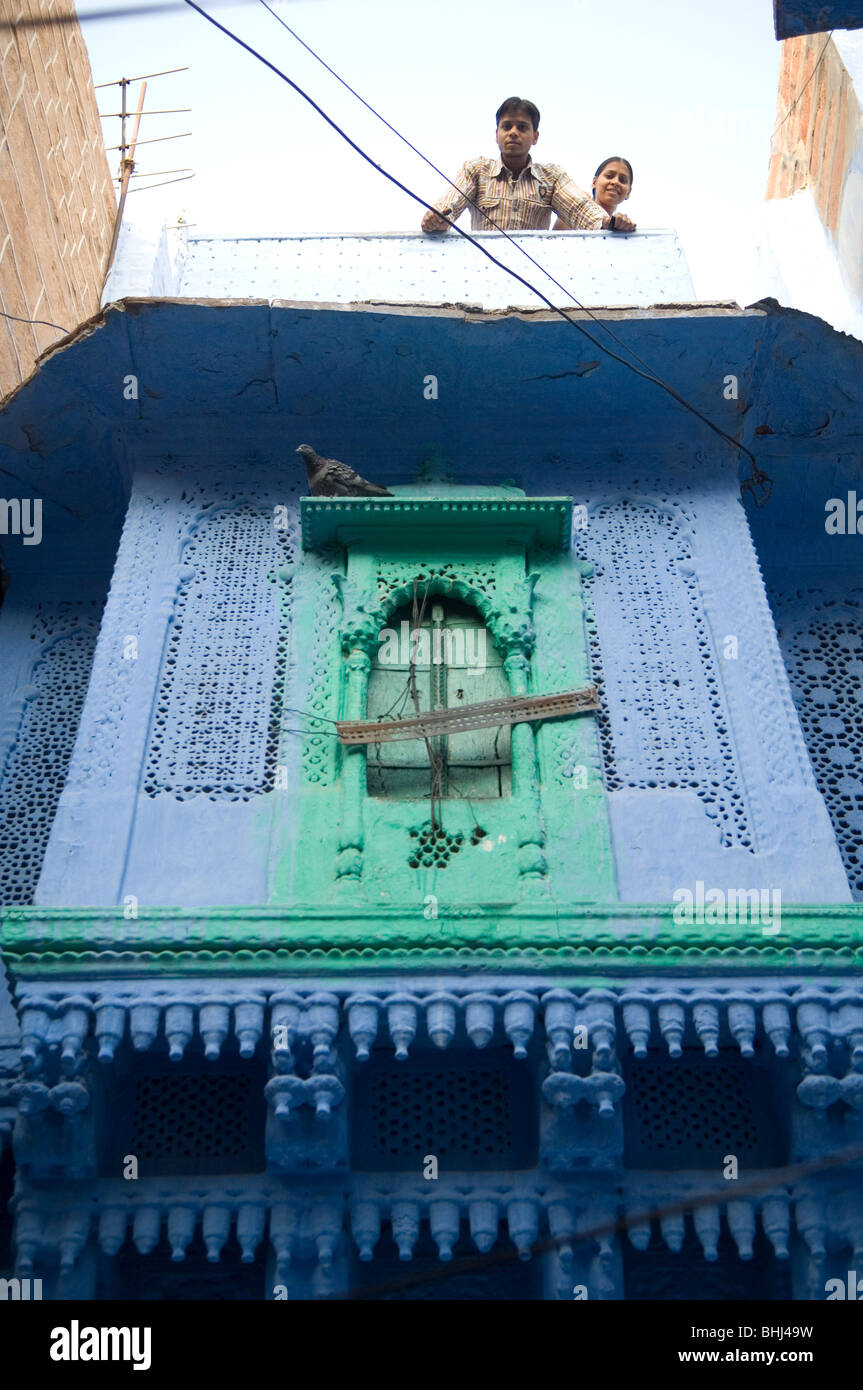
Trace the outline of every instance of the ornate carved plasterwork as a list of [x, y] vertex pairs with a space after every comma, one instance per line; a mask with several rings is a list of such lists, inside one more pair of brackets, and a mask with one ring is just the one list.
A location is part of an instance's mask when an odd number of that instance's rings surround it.
[[829, 584], [776, 591], [772, 596], [793, 694], [817, 783], [829, 812], [853, 895], [863, 901], [863, 773], [861, 767], [863, 724], [860, 707], [861, 679], [863, 675], [863, 588], [845, 592], [844, 574]]
[[9, 750], [0, 772], [0, 904], [32, 902], [75, 739], [92, 664], [101, 604], [97, 602], [40, 603], [30, 633], [32, 648], [29, 684], [21, 686], [21, 695], [7, 706], [3, 741]]
[[499, 575], [494, 560], [477, 561], [476, 557], [466, 556], [462, 559], [434, 562], [420, 558], [403, 561], [380, 561], [376, 574], [376, 596], [370, 596], [364, 586], [337, 575], [333, 577], [344, 606], [340, 635], [344, 652], [359, 647], [371, 654], [377, 649], [379, 634], [394, 612], [412, 600], [415, 589], [420, 600], [427, 594], [456, 598], [476, 608], [488, 629], [496, 646], [505, 654], [520, 652], [530, 656], [536, 643], [532, 614], [533, 590], [540, 577], [538, 570], [525, 577]]
[[[597, 506], [580, 543], [595, 572], [587, 587], [587, 624], [595, 666], [592, 676], [605, 690], [609, 705], [600, 720], [608, 789], [657, 787], [692, 788], [718, 826], [723, 844], [752, 848], [753, 838], [712, 635], [703, 610], [702, 590], [693, 557], [693, 538], [685, 511], [636, 496]], [[607, 621], [597, 622], [600, 606]], [[615, 720], [616, 708], [627, 717]]]

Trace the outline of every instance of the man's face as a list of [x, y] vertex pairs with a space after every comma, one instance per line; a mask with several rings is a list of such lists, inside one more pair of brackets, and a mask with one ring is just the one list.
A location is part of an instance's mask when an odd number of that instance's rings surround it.
[[530, 118], [524, 111], [519, 110], [502, 115], [496, 131], [497, 146], [503, 155], [525, 157], [538, 139], [538, 131], [535, 131]]

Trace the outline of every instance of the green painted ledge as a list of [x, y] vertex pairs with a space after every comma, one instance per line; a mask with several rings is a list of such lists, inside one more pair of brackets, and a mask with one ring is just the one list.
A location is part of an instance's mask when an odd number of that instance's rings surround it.
[[753, 971], [777, 973], [813, 969], [843, 972], [863, 970], [863, 903], [783, 906], [780, 934], [767, 937], [756, 920], [698, 926], [675, 922], [673, 905], [586, 904], [559, 911], [546, 903], [475, 909], [442, 909], [437, 919], [426, 921], [415, 912], [342, 908], [141, 908], [137, 920], [125, 920], [122, 908], [7, 908], [0, 915], [0, 950], [13, 975], [123, 974], [232, 974], [279, 970], [309, 974], [406, 970], [487, 971], [582, 969], [620, 973]]

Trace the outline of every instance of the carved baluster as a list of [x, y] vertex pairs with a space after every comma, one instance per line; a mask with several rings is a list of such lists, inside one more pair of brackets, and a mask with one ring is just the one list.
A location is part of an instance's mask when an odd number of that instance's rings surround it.
[[795, 997], [797, 1026], [803, 1040], [805, 1049], [804, 1057], [808, 1068], [817, 1071], [824, 1070], [827, 1066], [830, 1037], [829, 1015], [826, 997], [814, 991], [805, 991]]
[[494, 995], [486, 992], [475, 992], [465, 996], [465, 1023], [467, 1034], [474, 1046], [481, 1049], [488, 1045], [493, 1036], [495, 1027], [495, 1010], [498, 1001]]
[[350, 996], [345, 1002], [347, 1012], [349, 1033], [355, 1046], [357, 1062], [369, 1059], [371, 1047], [377, 1036], [381, 1001], [377, 996], [363, 993]]
[[126, 1011], [124, 1007], [112, 1004], [103, 1004], [96, 1008], [95, 1023], [95, 1033], [98, 1044], [98, 1060], [102, 1063], [110, 1063], [113, 1059], [117, 1048], [122, 1042], [126, 1020]]
[[564, 1202], [550, 1202], [547, 1211], [550, 1234], [557, 1244], [558, 1255], [562, 1269], [567, 1272], [572, 1268], [574, 1261], [574, 1254], [571, 1240], [575, 1233], [575, 1224], [569, 1206]]
[[457, 999], [453, 994], [445, 992], [437, 992], [425, 998], [427, 1033], [435, 1046], [442, 1049], [446, 1048], [455, 1036], [457, 1020]]
[[649, 1247], [651, 1239], [651, 1225], [649, 1220], [629, 1225], [628, 1224], [627, 1231], [628, 1237], [632, 1245], [639, 1251], [645, 1251]]
[[234, 1031], [238, 1040], [240, 1056], [245, 1059], [252, 1058], [263, 1033], [264, 1021], [264, 997], [257, 997], [237, 1003], [234, 1008]]
[[409, 1046], [416, 1034], [417, 1026], [417, 1007], [419, 1000], [414, 996], [404, 991], [386, 997], [386, 1007], [388, 1028], [395, 1048], [396, 1059], [402, 1061], [407, 1059]]
[[627, 994], [623, 997], [622, 1008], [624, 1025], [636, 1057], [641, 1058], [646, 1057], [651, 1031], [651, 1020], [648, 996]]
[[733, 1200], [726, 1205], [726, 1216], [731, 1234], [737, 1246], [741, 1260], [747, 1261], [753, 1259], [753, 1244], [755, 1233], [755, 1207], [753, 1202], [746, 1200]]
[[514, 990], [506, 994], [502, 1001], [504, 1008], [503, 1018], [505, 1031], [513, 1046], [515, 1058], [522, 1059], [527, 1058], [527, 1045], [533, 1034], [535, 1012], [537, 1007], [537, 997], [522, 990]]
[[313, 1046], [313, 1064], [315, 1071], [331, 1070], [335, 1065], [334, 1044], [339, 1028], [339, 997], [329, 992], [319, 991], [309, 995], [305, 1002], [305, 1009], [302, 1019], [302, 1029], [309, 1037]]
[[728, 1002], [727, 1011], [728, 1027], [732, 1036], [738, 1044], [742, 1056], [748, 1058], [754, 1056], [754, 1043], [756, 1027], [756, 1013], [753, 1003], [747, 999], [732, 1000]]
[[437, 1246], [439, 1258], [443, 1263], [453, 1259], [453, 1248], [459, 1237], [460, 1211], [457, 1202], [438, 1200], [430, 1203], [429, 1216], [431, 1235]]
[[193, 1207], [173, 1203], [169, 1208], [168, 1213], [167, 1231], [168, 1241], [171, 1247], [171, 1261], [178, 1262], [185, 1260], [187, 1248], [193, 1238], [197, 1213]]
[[161, 1223], [161, 1212], [159, 1208], [152, 1206], [140, 1206], [135, 1212], [133, 1224], [133, 1242], [139, 1254], [146, 1255], [150, 1253], [158, 1243]]
[[720, 1018], [718, 1002], [715, 998], [706, 998], [702, 997], [692, 1003], [692, 1017], [695, 1030], [703, 1046], [705, 1054], [710, 1057], [717, 1057], [719, 1048]]
[[77, 1258], [87, 1241], [90, 1227], [90, 1212], [82, 1208], [73, 1208], [66, 1212], [62, 1220], [59, 1244], [60, 1264], [60, 1274], [65, 1275], [71, 1272]]
[[362, 1200], [354, 1202], [351, 1208], [351, 1228], [361, 1261], [370, 1262], [374, 1256], [374, 1248], [380, 1238], [381, 1220], [379, 1202]]
[[62, 1041], [60, 1065], [64, 1073], [73, 1074], [81, 1063], [84, 1043], [89, 1029], [91, 1002], [85, 997], [76, 997], [64, 1000], [62, 1005], [63, 1011], [59, 1021]]
[[516, 1199], [506, 1204], [507, 1223], [510, 1237], [516, 1247], [520, 1260], [529, 1260], [532, 1255], [532, 1248], [538, 1237], [539, 1210], [537, 1202], [527, 1199]]
[[419, 1238], [420, 1220], [420, 1210], [417, 1203], [409, 1201], [398, 1201], [393, 1203], [391, 1211], [391, 1222], [393, 1238], [397, 1246], [400, 1261], [410, 1261], [413, 1257], [413, 1250]]
[[202, 1223], [202, 1235], [206, 1249], [208, 1262], [215, 1263], [219, 1261], [221, 1252], [229, 1236], [231, 1219], [231, 1208], [225, 1204], [209, 1204], [204, 1208]]
[[717, 1206], [711, 1205], [697, 1208], [693, 1212], [693, 1222], [696, 1234], [702, 1246], [705, 1258], [711, 1262], [718, 1260], [718, 1245], [720, 1234], [720, 1214]]
[[109, 1206], [100, 1208], [98, 1228], [98, 1239], [100, 1247], [104, 1254], [112, 1257], [118, 1253], [125, 1241], [128, 1209], [123, 1207], [115, 1206]]
[[280, 992], [271, 997], [270, 1027], [271, 1047], [271, 1059], [274, 1070], [279, 1073], [286, 1073], [292, 1070], [294, 1062], [293, 1049], [299, 1032], [302, 1000], [300, 996], [291, 992]]
[[678, 996], [667, 996], [657, 1000], [657, 1018], [660, 1032], [667, 1045], [669, 1055], [673, 1058], [681, 1057], [685, 1024], [685, 1010], [682, 1002]]
[[840, 1007], [834, 1007], [832, 1016], [833, 1032], [842, 1038], [848, 1051], [850, 1068], [854, 1071], [863, 1070], [863, 1002], [857, 992], [844, 992], [836, 1002]]
[[761, 1220], [763, 1229], [778, 1259], [785, 1259], [789, 1257], [789, 1247], [791, 1224], [790, 1199], [787, 1195], [765, 1198], [761, 1207]]
[[237, 1215], [237, 1239], [241, 1249], [241, 1259], [243, 1263], [254, 1263], [255, 1253], [263, 1237], [266, 1218], [266, 1207], [260, 1203], [244, 1203], [239, 1207]]
[[165, 1013], [165, 1034], [169, 1047], [169, 1057], [171, 1061], [180, 1061], [193, 1035], [194, 1029], [194, 1010], [188, 1003], [176, 1002], [167, 1006]]
[[43, 1217], [37, 1209], [30, 1207], [22, 1207], [17, 1214], [15, 1228], [16, 1274], [20, 1277], [27, 1277], [32, 1274], [36, 1258], [41, 1248], [43, 1233]]
[[133, 1005], [130, 1011], [130, 1031], [133, 1047], [136, 1051], [145, 1051], [150, 1049], [155, 1041], [158, 1031], [160, 1015], [159, 1005], [147, 1002]]
[[549, 1059], [553, 1068], [560, 1070], [568, 1069], [571, 1059], [571, 1049], [576, 1019], [576, 1008], [575, 999], [570, 990], [554, 989], [542, 995], [541, 1000]]
[[34, 1071], [41, 1060], [42, 1052], [47, 1043], [51, 1020], [48, 1010], [40, 1005], [24, 1007], [21, 1016], [21, 1057], [25, 1070]]
[[305, 1084], [315, 1108], [315, 1115], [317, 1120], [327, 1120], [331, 1115], [333, 1108], [339, 1105], [343, 1099], [345, 1093], [343, 1084], [334, 1074], [313, 1074]]
[[207, 1060], [214, 1061], [218, 1059], [223, 1045], [227, 1037], [230, 1024], [230, 1011], [227, 1001], [206, 1001], [200, 1005], [198, 1016], [198, 1030], [204, 1046], [204, 1055]]
[[[285, 1282], [295, 1247], [300, 1225], [301, 1211], [295, 1204], [277, 1203], [271, 1208], [269, 1229], [270, 1241], [276, 1258], [277, 1282]], [[263, 1230], [263, 1222], [261, 1222], [261, 1233]]]
[[764, 1001], [762, 1009], [762, 1025], [765, 1033], [769, 1038], [777, 1057], [786, 1058], [790, 1052], [791, 1022], [787, 998], [777, 998]]
[[683, 1212], [679, 1212], [662, 1217], [660, 1223], [662, 1237], [667, 1247], [674, 1253], [679, 1253], [682, 1249], [685, 1238], [685, 1218]]
[[285, 1123], [290, 1121], [294, 1110], [305, 1104], [308, 1093], [308, 1083], [293, 1075], [273, 1076], [264, 1087], [265, 1098], [279, 1120]]
[[609, 990], [591, 989], [586, 992], [579, 1008], [576, 1023], [585, 1026], [589, 1043], [593, 1050], [594, 1064], [598, 1070], [607, 1069], [615, 1055], [617, 1038], [615, 1016], [616, 998]]
[[470, 1233], [476, 1247], [482, 1253], [487, 1253], [494, 1245], [498, 1237], [499, 1215], [497, 1203], [491, 1200], [478, 1199], [470, 1202], [469, 1209]]

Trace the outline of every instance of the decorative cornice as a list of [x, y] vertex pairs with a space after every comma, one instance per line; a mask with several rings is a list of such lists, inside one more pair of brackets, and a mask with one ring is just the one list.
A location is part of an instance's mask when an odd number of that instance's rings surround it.
[[572, 499], [565, 497], [529, 498], [446, 498], [415, 499], [411, 498], [322, 498], [303, 497], [301, 501], [302, 541], [304, 550], [317, 549], [334, 542], [342, 544], [360, 541], [385, 529], [394, 532], [402, 543], [408, 537], [413, 545], [423, 540], [439, 540], [444, 533], [449, 543], [469, 539], [471, 550], [476, 549], [478, 536], [484, 548], [503, 533], [518, 533], [526, 544], [564, 550], [569, 547], [572, 521]]
[[863, 903], [784, 906], [780, 935], [767, 936], [756, 921], [698, 926], [676, 922], [672, 905], [594, 904], [561, 912], [528, 904], [464, 910], [442, 908], [431, 923], [417, 913], [394, 908], [358, 913], [356, 908], [142, 908], [136, 921], [125, 920], [122, 908], [7, 908], [0, 918], [0, 949], [14, 976], [87, 970], [102, 974], [197, 973], [247, 973], [269, 969], [322, 973], [340, 970], [487, 970], [587, 968], [636, 974], [653, 970], [853, 971], [863, 969]]

